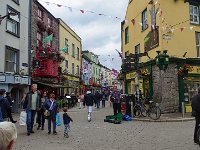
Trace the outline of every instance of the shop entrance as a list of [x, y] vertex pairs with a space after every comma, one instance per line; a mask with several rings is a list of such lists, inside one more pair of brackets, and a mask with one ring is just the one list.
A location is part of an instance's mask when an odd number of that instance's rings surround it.
[[22, 91], [20, 89], [16, 88], [12, 88], [11, 92], [11, 96], [14, 100], [14, 104], [12, 106], [12, 111], [15, 112], [19, 112], [20, 111], [21, 103], [21, 99], [19, 99], [23, 96], [21, 95]]

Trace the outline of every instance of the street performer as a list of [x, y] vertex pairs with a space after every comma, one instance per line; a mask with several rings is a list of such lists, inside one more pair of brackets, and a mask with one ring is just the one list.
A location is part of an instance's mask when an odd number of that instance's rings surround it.
[[116, 115], [121, 112], [121, 106], [120, 95], [121, 95], [119, 91], [117, 90], [117, 86], [114, 86], [114, 90], [113, 91], [110, 95], [109, 98], [109, 102], [112, 103], [114, 112], [114, 115]]

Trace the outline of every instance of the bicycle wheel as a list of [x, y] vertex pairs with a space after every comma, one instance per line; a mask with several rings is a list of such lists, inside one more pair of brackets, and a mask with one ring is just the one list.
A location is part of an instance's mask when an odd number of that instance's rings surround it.
[[152, 106], [149, 110], [149, 117], [154, 120], [155, 120], [159, 119], [161, 115], [161, 111], [159, 107], [155, 106], [153, 108]]
[[133, 109], [133, 114], [135, 117], [139, 117], [141, 114], [141, 106], [137, 105], [135, 105]]
[[143, 117], [146, 117], [147, 115], [147, 109], [148, 109], [144, 104], [143, 107], [141, 109], [141, 113]]

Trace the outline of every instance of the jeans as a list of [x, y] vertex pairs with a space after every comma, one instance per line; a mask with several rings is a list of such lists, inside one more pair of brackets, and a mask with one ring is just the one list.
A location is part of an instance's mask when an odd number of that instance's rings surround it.
[[200, 116], [196, 116], [198, 117], [195, 117], [196, 122], [195, 126], [194, 135], [194, 143], [198, 143], [197, 134], [200, 123]]
[[102, 100], [102, 108], [105, 107], [105, 100]]
[[64, 134], [68, 134], [68, 133], [70, 130], [70, 125], [68, 124], [64, 124], [65, 128], [64, 130]]
[[12, 115], [11, 108], [8, 108], [7, 111], [7, 115], [10, 119], [11, 122], [14, 122]]
[[27, 125], [27, 131], [29, 134], [32, 130], [33, 132], [34, 117], [35, 119], [36, 110], [28, 110], [26, 111], [27, 115], [27, 123], [26, 121]]
[[56, 116], [52, 114], [51, 114], [48, 119], [48, 131], [51, 132], [51, 121], [53, 125], [53, 132], [57, 131], [56, 130]]

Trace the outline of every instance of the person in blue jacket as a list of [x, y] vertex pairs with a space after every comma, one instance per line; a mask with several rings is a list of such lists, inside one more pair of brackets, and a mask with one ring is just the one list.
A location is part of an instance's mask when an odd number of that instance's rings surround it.
[[69, 115], [67, 113], [67, 107], [64, 107], [63, 110], [64, 111], [63, 118], [63, 123], [65, 127], [64, 132], [64, 137], [68, 138], [69, 137], [68, 133], [70, 130], [70, 121], [72, 121], [73, 123], [73, 121]]

